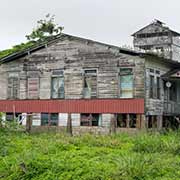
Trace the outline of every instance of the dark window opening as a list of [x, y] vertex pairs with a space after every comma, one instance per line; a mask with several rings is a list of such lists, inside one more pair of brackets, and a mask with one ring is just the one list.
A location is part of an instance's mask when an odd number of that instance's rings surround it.
[[147, 50], [147, 51], [152, 49], [154, 46], [150, 45], [146, 45], [142, 46], [138, 46], [140, 49]]
[[157, 99], [161, 99], [161, 90], [160, 77], [157, 77]]
[[137, 124], [137, 118], [136, 114], [129, 114], [129, 120], [128, 118], [128, 114], [118, 114], [117, 117], [117, 127], [122, 128], [136, 128]]
[[83, 94], [84, 98], [96, 98], [97, 96], [97, 71], [95, 70], [84, 70], [84, 83]]
[[58, 121], [59, 117], [58, 113], [50, 113], [52, 114], [45, 113], [41, 113], [41, 125], [44, 126], [58, 126]]
[[6, 113], [6, 120], [9, 121], [17, 120], [20, 114], [21, 116], [21, 113], [14, 113], [16, 114], [12, 113]]
[[136, 37], [139, 38], [146, 38], [157, 37], [164, 36], [168, 36], [168, 32], [159, 32], [155, 33], [149, 33], [137, 34]]
[[148, 128], [157, 128], [157, 116], [149, 116], [148, 121]]
[[81, 114], [81, 126], [99, 126], [101, 116], [99, 115], [101, 114]]
[[128, 127], [127, 126], [126, 114], [118, 114], [117, 117], [117, 127], [124, 128]]
[[132, 128], [136, 128], [136, 124], [137, 118], [135, 114], [130, 114], [130, 118], [129, 127]]

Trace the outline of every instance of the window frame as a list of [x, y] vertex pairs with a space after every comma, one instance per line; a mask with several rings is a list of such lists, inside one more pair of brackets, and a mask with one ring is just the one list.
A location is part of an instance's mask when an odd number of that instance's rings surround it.
[[[62, 70], [57, 70], [59, 73], [60, 74], [56, 74], [56, 69], [52, 74], [51, 77], [51, 93], [50, 91], [51, 95], [51, 99], [65, 99], [65, 82], [64, 71]], [[63, 95], [64, 93], [63, 97], [60, 97], [60, 94], [62, 93], [58, 93], [58, 97], [57, 98], [53, 97], [53, 78], [63, 79], [63, 86], [64, 88]]]
[[[11, 72], [13, 73], [10, 72], [7, 77], [7, 99], [19, 99], [20, 93], [20, 77], [18, 72]], [[9, 90], [10, 90], [9, 83], [9, 79], [12, 78], [14, 83], [14, 79], [17, 78], [17, 96], [14, 96], [14, 92], [13, 87], [15, 86], [12, 86], [12, 90], [11, 91], [13, 91], [12, 95], [13, 93], [12, 97], [11, 94], [9, 97]]]
[[[161, 94], [162, 96], [161, 92], [162, 86], [161, 71], [159, 69], [149, 68], [149, 69], [148, 73], [149, 72], [148, 76], [149, 80], [149, 98], [152, 99], [161, 100]], [[153, 85], [151, 85], [151, 77], [153, 77], [154, 78], [153, 83]]]
[[[27, 77], [27, 87], [26, 85], [27, 89], [27, 99], [39, 99], [40, 97], [40, 77], [39, 76], [37, 77]], [[37, 87], [38, 88], [37, 91], [37, 97], [30, 97], [29, 92], [29, 80], [31, 79], [37, 79], [38, 80]]]
[[[118, 79], [118, 87], [119, 91], [118, 89], [119, 94], [119, 98], [124, 99], [129, 99], [127, 98], [131, 99], [134, 98], [134, 68], [132, 67], [121, 67], [119, 68]], [[123, 75], [121, 73], [122, 68], [123, 69], [131, 69], [131, 74], [129, 74], [130, 75], [132, 75], [132, 96], [130, 97], [122, 97], [121, 81], [121, 77], [126, 75]], [[128, 75], [128, 74], [125, 74], [127, 75]]]
[[[98, 97], [98, 68], [84, 68], [83, 71], [82, 75], [83, 73], [83, 92], [82, 95], [83, 93], [83, 98], [86, 99], [97, 99]], [[96, 98], [94, 95], [93, 97], [90, 91], [90, 97], [85, 97], [85, 81], [86, 75], [85, 77], [86, 72], [84, 71], [97, 71], [95, 72], [97, 73], [92, 73], [92, 77], [93, 75], [94, 74], [96, 77]], [[91, 74], [90, 72], [89, 74]]]
[[[59, 126], [59, 113], [43, 113], [45, 112], [41, 113], [41, 127], [42, 126]], [[52, 122], [52, 118], [50, 117], [54, 114], [58, 115], [57, 116], [57, 120], [56, 125], [54, 125], [54, 122]], [[46, 114], [47, 116], [47, 122], [46, 120], [47, 124], [42, 123], [43, 122], [42, 118], [42, 114], [43, 115]]]
[[[102, 122], [102, 114], [98, 113], [93, 114], [91, 113], [81, 113], [80, 116], [80, 126], [85, 127], [100, 127]], [[84, 120], [83, 122], [82, 117], [85, 116], [86, 116], [87, 120]], [[90, 116], [93, 118], [88, 120], [88, 118], [90, 118]]]

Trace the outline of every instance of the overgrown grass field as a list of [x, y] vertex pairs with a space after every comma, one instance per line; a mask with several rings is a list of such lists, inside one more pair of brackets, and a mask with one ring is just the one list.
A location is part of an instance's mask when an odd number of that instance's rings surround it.
[[52, 133], [34, 134], [30, 135], [18, 132], [9, 132], [0, 130], [0, 179], [5, 180], [27, 180], [31, 179], [36, 180], [144, 180], [180, 180], [180, 132], [172, 132], [160, 134], [155, 133], [141, 134], [135, 135], [119, 134], [108, 136], [103, 136], [85, 135], [78, 137], [70, 137], [66, 135]]

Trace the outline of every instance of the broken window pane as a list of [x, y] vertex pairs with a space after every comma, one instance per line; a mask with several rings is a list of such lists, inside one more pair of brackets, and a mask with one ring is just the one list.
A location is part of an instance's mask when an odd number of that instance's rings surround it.
[[51, 95], [53, 99], [59, 99], [57, 98], [63, 99], [64, 97], [64, 77], [52, 77], [52, 82]]
[[84, 98], [96, 98], [97, 96], [97, 74], [96, 70], [85, 70], [84, 73]]
[[131, 68], [122, 68], [124, 69], [120, 69], [120, 97], [123, 98], [132, 98], [133, 96], [133, 73]]

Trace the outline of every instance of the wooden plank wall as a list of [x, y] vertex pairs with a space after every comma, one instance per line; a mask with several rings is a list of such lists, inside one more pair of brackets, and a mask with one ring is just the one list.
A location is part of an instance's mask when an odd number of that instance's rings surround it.
[[[134, 98], [144, 98], [144, 59], [137, 56], [129, 55], [120, 53], [118, 49], [109, 47], [104, 45], [93, 42], [89, 42], [84, 40], [76, 39], [71, 39], [67, 38], [63, 40], [51, 45], [44, 49], [35, 52], [23, 58], [18, 59], [14, 61], [1, 65], [0, 68], [1, 75], [0, 76], [0, 86], [4, 87], [0, 93], [0, 99], [7, 99], [7, 77], [10, 72], [15, 72], [19, 73], [19, 99], [28, 99], [28, 84], [27, 78], [30, 77], [39, 78], [39, 88], [38, 97], [34, 97], [40, 99], [50, 99], [51, 95], [51, 78], [53, 70], [61, 69], [64, 71], [65, 85], [65, 99], [79, 99], [83, 98], [83, 69], [89, 69], [87, 68], [97, 69], [97, 94], [98, 98], [119, 98], [119, 80], [118, 75], [120, 67], [132, 67], [134, 72]], [[29, 97], [29, 98], [33, 99], [33, 97]]]

